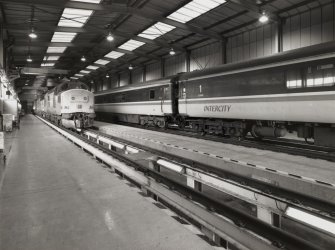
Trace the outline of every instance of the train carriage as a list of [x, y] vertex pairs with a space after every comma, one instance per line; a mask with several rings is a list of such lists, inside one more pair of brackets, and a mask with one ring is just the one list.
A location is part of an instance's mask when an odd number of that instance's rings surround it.
[[174, 105], [172, 103], [174, 96], [171, 80], [171, 78], [167, 78], [156, 81], [144, 83], [134, 84], [130, 86], [122, 87], [117, 89], [105, 91], [95, 94], [95, 111], [100, 118], [104, 119], [108, 118], [113, 120], [117, 120], [126, 122], [137, 123], [144, 125], [156, 125], [160, 127], [164, 127], [169, 117], [171, 117], [176, 110], [173, 109]]
[[[141, 83], [95, 94], [97, 102], [96, 111], [103, 112], [103, 117], [114, 116], [123, 121], [164, 126], [168, 123], [173, 123], [200, 132], [213, 133], [238, 137], [242, 137], [249, 133], [255, 137], [283, 137], [288, 132], [296, 131], [298, 136], [307, 140], [312, 138], [317, 145], [335, 147], [335, 115], [334, 111], [335, 103], [335, 41], [323, 44], [298, 49], [244, 62], [228, 64], [213, 68], [184, 73], [169, 78], [148, 83]], [[156, 94], [158, 92], [158, 99], [150, 98]], [[128, 119], [135, 114], [137, 119]], [[158, 86], [159, 90], [154, 90], [154, 86]]]

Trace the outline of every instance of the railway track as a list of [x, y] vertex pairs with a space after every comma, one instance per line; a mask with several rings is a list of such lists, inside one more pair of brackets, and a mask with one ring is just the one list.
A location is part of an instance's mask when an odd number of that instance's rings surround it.
[[[172, 193], [178, 193], [178, 198], [183, 197], [185, 204], [189, 203], [200, 204], [205, 209], [206, 213], [212, 216], [218, 214], [232, 222], [234, 226], [246, 232], [250, 231], [257, 236], [255, 241], [250, 241], [257, 245], [257, 249], [270, 249], [274, 248], [297, 249], [319, 249], [309, 242], [270, 225], [254, 217], [249, 215], [213, 198], [205, 195], [197, 190], [184, 185], [172, 178], [167, 177], [155, 168], [149, 168], [138, 162], [134, 156], [148, 153], [155, 155], [154, 159], [166, 159], [166, 154], [164, 157], [160, 154], [139, 145], [122, 140], [91, 130], [84, 132], [85, 136], [81, 136], [74, 132], [60, 128], [43, 120], [50, 126], [82, 148], [104, 162], [115, 167], [121, 173], [134, 181], [141, 186], [146, 188], [166, 202], [174, 203], [172, 201], [163, 197], [162, 191], [158, 192], [156, 185], [162, 185], [169, 190], [173, 190]], [[256, 194], [275, 200], [276, 207], [282, 202], [286, 204], [290, 203], [294, 206], [294, 202], [284, 197], [280, 197], [270, 192], [255, 191], [256, 188], [248, 185], [244, 185], [244, 189], [252, 193], [259, 192]], [[195, 171], [197, 175], [201, 174], [217, 178], [223, 180], [224, 173], [219, 173], [213, 169], [196, 169], [180, 163], [184, 171], [189, 170]], [[190, 215], [189, 210], [180, 209], [180, 213], [193, 220], [203, 222], [204, 216], [201, 220], [194, 214]], [[122, 166], [117, 162], [111, 165], [109, 158], [115, 159], [128, 167]], [[232, 179], [229, 182], [241, 187], [239, 183]], [[143, 181], [143, 177], [150, 178], [149, 182]], [[144, 176], [138, 177], [139, 170]], [[176, 208], [176, 204], [168, 204], [172, 207]], [[263, 240], [262, 244], [258, 245], [261, 238]], [[122, 147], [122, 150], [115, 150]], [[171, 161], [175, 162], [175, 157]], [[205, 226], [209, 226], [207, 221]], [[220, 216], [215, 219], [219, 220]], [[227, 229], [227, 225], [223, 228]], [[216, 232], [220, 235], [221, 232]], [[329, 208], [333, 207], [331, 204]], [[154, 179], [155, 185], [153, 183]]]
[[210, 134], [201, 135], [201, 134], [190, 131], [183, 131], [176, 127], [164, 129], [153, 127], [145, 127], [140, 125], [120, 122], [116, 123], [118, 124], [138, 128], [159, 132], [167, 133], [177, 135], [190, 137], [200, 139], [213, 141], [222, 143], [259, 149], [266, 150], [300, 156], [316, 159], [320, 159], [335, 162], [335, 149], [332, 148], [313, 145], [308, 144], [303, 141], [294, 140], [286, 139], [277, 139], [265, 138], [261, 140], [256, 139], [251, 137], [247, 137], [241, 140], [234, 138], [223, 137]]

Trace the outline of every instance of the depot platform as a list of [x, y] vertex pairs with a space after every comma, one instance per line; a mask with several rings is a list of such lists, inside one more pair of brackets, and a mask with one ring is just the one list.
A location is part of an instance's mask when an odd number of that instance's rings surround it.
[[125, 180], [110, 172], [108, 168], [104, 168], [90, 156], [33, 116], [29, 115], [22, 119], [21, 127], [13, 141], [12, 148], [8, 156], [4, 179], [0, 192], [0, 249], [131, 249], [214, 249], [211, 245], [202, 239], [194, 230], [190, 230], [171, 216], [167, 209], [162, 209], [155, 205], [146, 197], [140, 195], [140, 190], [127, 184]]

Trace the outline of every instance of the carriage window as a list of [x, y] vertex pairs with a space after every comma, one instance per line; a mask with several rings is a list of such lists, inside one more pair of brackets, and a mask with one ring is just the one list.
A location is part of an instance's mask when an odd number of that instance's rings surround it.
[[202, 85], [199, 85], [199, 92], [201, 95], [202, 91]]
[[149, 95], [149, 99], [151, 100], [155, 99], [155, 90], [150, 90]]
[[58, 95], [58, 103], [62, 102], [61, 101], [61, 95]]
[[125, 94], [122, 94], [121, 97], [121, 101], [125, 101], [126, 97], [125, 99]]
[[302, 86], [302, 82], [301, 75], [299, 70], [292, 70], [287, 72], [286, 83], [287, 88], [291, 89], [294, 88], [301, 88]]
[[310, 67], [307, 70], [307, 79], [306, 83], [307, 87], [331, 86], [335, 85], [335, 73], [334, 66], [333, 64], [329, 64], [327, 65], [320, 65], [314, 68]]

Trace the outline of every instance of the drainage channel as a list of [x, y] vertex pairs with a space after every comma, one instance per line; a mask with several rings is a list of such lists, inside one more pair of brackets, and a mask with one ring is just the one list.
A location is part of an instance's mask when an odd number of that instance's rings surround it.
[[[318, 249], [318, 247], [307, 241], [294, 235], [274, 227], [244, 212], [239, 211], [228, 205], [213, 198], [208, 197], [199, 191], [189, 186], [182, 185], [178, 182], [165, 177], [163, 173], [157, 170], [163, 169], [174, 172], [185, 173], [185, 166], [161, 158], [157, 158], [138, 148], [120, 143], [116, 141], [107, 143], [100, 137], [94, 142], [86, 138], [81, 137], [75, 133], [60, 128], [43, 119], [39, 118], [44, 122], [77, 145], [134, 182], [147, 192], [155, 196], [169, 206], [177, 210], [191, 220], [195, 222], [218, 237], [240, 249], [275, 249], [279, 247], [289, 249]], [[150, 158], [143, 167], [144, 158], [146, 160]], [[121, 149], [124, 152], [116, 152]], [[94, 135], [90, 134], [86, 137]]]

